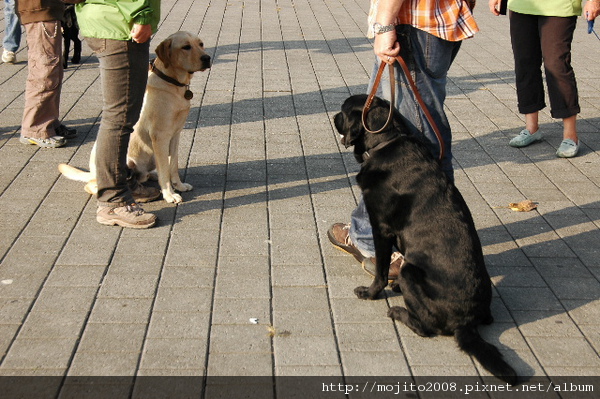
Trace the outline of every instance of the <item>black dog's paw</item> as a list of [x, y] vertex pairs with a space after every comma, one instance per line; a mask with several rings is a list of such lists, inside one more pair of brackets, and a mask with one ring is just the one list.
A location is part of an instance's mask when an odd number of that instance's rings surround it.
[[354, 292], [359, 299], [367, 300], [370, 299], [375, 299], [375, 297], [371, 296], [369, 292], [369, 287], [361, 286], [354, 289]]
[[390, 308], [387, 315], [391, 318], [395, 320], [397, 320], [403, 322], [408, 318], [408, 311], [404, 308], [399, 306], [395, 306]]
[[71, 60], [72, 63], [75, 64], [79, 64], [81, 61], [81, 56], [79, 55], [73, 55], [73, 56]]

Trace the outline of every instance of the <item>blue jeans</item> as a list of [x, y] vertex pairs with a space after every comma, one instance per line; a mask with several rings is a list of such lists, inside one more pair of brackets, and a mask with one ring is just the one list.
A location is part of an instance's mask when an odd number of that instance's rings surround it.
[[130, 135], [133, 131], [133, 127], [139, 118], [147, 81], [149, 58], [149, 41], [145, 43], [136, 43], [132, 41], [113, 40], [92, 38], [84, 38], [90, 48], [95, 51], [99, 61], [103, 98], [102, 119], [96, 141], [96, 160], [98, 192], [97, 197], [99, 206], [120, 207], [134, 202], [128, 183], [130, 172], [127, 166], [127, 153]]
[[[401, 47], [401, 55], [408, 67], [419, 91], [441, 133], [445, 147], [445, 154], [440, 165], [450, 180], [454, 180], [453, 171], [451, 145], [452, 138], [451, 129], [444, 108], [446, 93], [447, 74], [460, 48], [461, 42], [453, 42], [444, 40], [409, 25], [401, 25], [396, 28], [397, 38]], [[396, 95], [395, 104], [411, 134], [425, 139], [429, 143], [432, 154], [436, 159], [439, 155], [439, 144], [434, 131], [428, 123], [413, 94], [400, 65], [395, 62]], [[375, 252], [371, 226], [365, 205], [361, 196], [358, 206], [352, 213], [351, 219], [350, 238], [363, 254], [368, 257], [375, 257]], [[390, 84], [388, 73], [383, 73], [377, 95], [390, 101]], [[368, 90], [370, 93], [379, 65], [379, 60], [377, 57]]]
[[5, 22], [6, 27], [5, 29], [3, 41], [3, 46], [7, 51], [16, 52], [20, 46], [21, 38], [21, 25], [15, 11], [15, 0], [5, 0], [4, 8]]

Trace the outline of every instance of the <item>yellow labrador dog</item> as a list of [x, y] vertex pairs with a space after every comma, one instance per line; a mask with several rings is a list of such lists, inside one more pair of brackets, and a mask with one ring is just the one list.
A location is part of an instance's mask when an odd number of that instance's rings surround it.
[[[128, 167], [133, 170], [140, 182], [145, 182], [155, 169], [163, 198], [169, 203], [182, 203], [182, 198], [175, 190], [182, 192], [191, 190], [192, 186], [181, 181], [178, 169], [178, 149], [179, 137], [190, 110], [190, 101], [193, 95], [189, 89], [189, 85], [194, 72], [207, 70], [211, 65], [211, 57], [206, 54], [202, 40], [191, 33], [181, 31], [171, 35], [157, 46], [156, 51], [157, 58], [151, 65], [140, 118], [134, 127], [130, 140], [127, 157]], [[90, 173], [65, 164], [59, 164], [59, 171], [69, 179], [86, 182], [85, 190], [92, 195], [97, 193], [95, 158], [95, 144], [90, 157]]]

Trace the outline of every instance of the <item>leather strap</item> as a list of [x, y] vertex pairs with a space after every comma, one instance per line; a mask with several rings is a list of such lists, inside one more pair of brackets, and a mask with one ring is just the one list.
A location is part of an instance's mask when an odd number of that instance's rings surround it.
[[[387, 121], [383, 127], [375, 131], [370, 130], [367, 126], [366, 121], [366, 116], [371, 106], [381, 79], [381, 76], [387, 64], [382, 62], [379, 67], [372, 89], [368, 97], [362, 112], [362, 121], [363, 125], [367, 131], [374, 134], [379, 133], [384, 130], [388, 126], [392, 119], [395, 99], [395, 79], [393, 67], [393, 63], [389, 64], [389, 68], [391, 93], [390, 110]], [[445, 145], [438, 127], [423, 100], [419, 92], [408, 68], [402, 57], [398, 56], [394, 58], [400, 65], [414, 94], [417, 101], [431, 127], [434, 131], [438, 141], [440, 150], [439, 157], [440, 162], [443, 159], [445, 151]]]
[[393, 117], [394, 104], [395, 100], [395, 80], [393, 67], [391, 64], [389, 70], [390, 88], [391, 94], [390, 109], [386, 123], [378, 130], [370, 130], [366, 122], [366, 118], [367, 114], [371, 107], [373, 101], [375, 97], [377, 89], [380, 83], [381, 78], [384, 70], [387, 64], [382, 62], [379, 67], [372, 89], [365, 103], [362, 113], [362, 123], [366, 131], [373, 134], [376, 134], [381, 132], [388, 127]]
[[155, 67], [154, 60], [150, 62], [149, 69], [151, 71], [163, 80], [169, 83], [179, 87], [186, 87], [186, 91], [184, 93], [184, 98], [187, 100], [191, 100], [193, 97], [193, 92], [189, 89], [189, 85], [181, 83], [175, 79], [165, 74], [156, 67]]
[[177, 80], [165, 74], [157, 68], [156, 68], [154, 63], [153, 60], [150, 64], [150, 70], [155, 73], [158, 77], [176, 86], [181, 87], [183, 87], [190, 86], [185, 84], [181, 83]]

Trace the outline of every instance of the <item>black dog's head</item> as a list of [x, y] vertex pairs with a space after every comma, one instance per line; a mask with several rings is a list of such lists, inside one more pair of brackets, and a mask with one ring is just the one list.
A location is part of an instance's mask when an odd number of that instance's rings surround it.
[[[341, 137], [341, 144], [347, 147], [354, 146], [354, 154], [357, 162], [363, 163], [363, 154], [383, 142], [388, 141], [396, 137], [404, 131], [403, 124], [399, 115], [395, 110], [392, 122], [388, 127], [381, 132], [374, 134], [367, 131], [363, 125], [362, 120], [362, 111], [368, 96], [364, 94], [352, 96], [345, 100], [342, 106], [341, 112], [335, 115], [334, 122], [336, 128]], [[390, 103], [376, 96], [366, 117], [366, 123], [370, 130], [378, 130], [386, 123], [389, 112]]]

